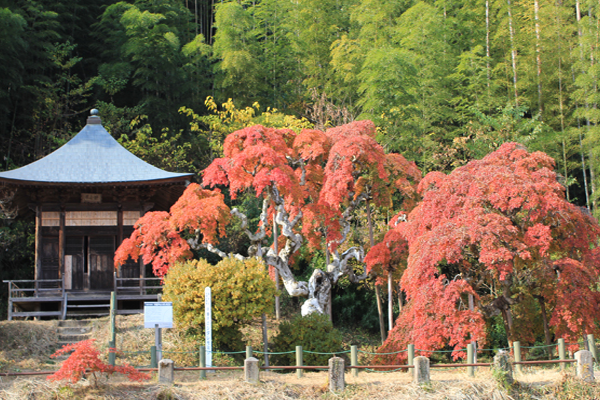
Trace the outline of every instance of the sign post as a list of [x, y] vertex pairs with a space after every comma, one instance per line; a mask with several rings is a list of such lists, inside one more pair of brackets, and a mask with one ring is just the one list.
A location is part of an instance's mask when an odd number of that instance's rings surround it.
[[173, 328], [173, 307], [172, 302], [144, 302], [144, 328], [155, 328], [155, 343], [158, 362], [162, 359], [162, 341], [161, 328]]
[[211, 288], [206, 286], [205, 291], [205, 346], [206, 356], [205, 360], [206, 364], [206, 367], [212, 367], [212, 323], [211, 300]]

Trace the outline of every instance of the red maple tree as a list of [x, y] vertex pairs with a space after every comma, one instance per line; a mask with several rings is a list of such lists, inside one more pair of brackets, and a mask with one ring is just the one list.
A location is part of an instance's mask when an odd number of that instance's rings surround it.
[[[393, 195], [400, 196], [408, 205], [415, 196], [420, 173], [416, 166], [397, 154], [386, 154], [375, 138], [375, 127], [371, 121], [358, 121], [324, 131], [304, 129], [298, 134], [290, 130], [269, 128], [258, 125], [242, 129], [229, 135], [224, 142], [224, 158], [216, 159], [203, 173], [204, 188], [227, 186], [233, 200], [241, 193], [250, 192], [262, 201], [261, 222], [256, 232], [249, 231], [247, 217], [237, 208], [229, 210], [217, 189], [209, 190], [191, 184], [169, 213], [149, 213], [136, 224], [134, 234], [118, 250], [114, 265], [122, 264], [129, 257], [137, 258], [141, 255], [145, 263], [153, 262], [155, 273], [164, 275], [175, 261], [192, 256], [189, 249], [203, 247], [223, 257], [228, 256], [218, 248], [217, 234], [224, 234], [222, 229], [230, 220], [230, 215], [240, 219], [251, 244], [248, 255], [263, 257], [268, 265], [277, 268], [287, 290], [293, 296], [309, 296], [303, 307], [303, 314], [324, 311], [331, 286], [343, 275], [354, 281], [366, 278], [366, 270], [357, 275], [348, 261], [353, 258], [363, 263], [364, 253], [361, 247], [346, 245], [351, 220], [355, 212], [368, 201], [378, 206], [391, 206]], [[316, 270], [308, 282], [297, 281], [290, 268], [293, 256], [305, 243], [314, 248], [322, 246], [324, 237], [332, 258], [324, 270]], [[277, 252], [272, 248], [262, 249], [262, 242], [273, 233], [270, 228], [273, 218], [279, 228], [277, 241], [281, 244]]]
[[[408, 343], [413, 343], [417, 348], [431, 350], [449, 345], [458, 351], [474, 340], [485, 342], [487, 320], [496, 315], [502, 315], [509, 343], [518, 338], [526, 343], [532, 343], [531, 330], [516, 332], [515, 325], [522, 319], [532, 319], [533, 315], [523, 311], [537, 309], [530, 306], [537, 301], [548, 339], [552, 334], [573, 342], [584, 332], [597, 332], [600, 318], [600, 294], [594, 286], [600, 275], [597, 259], [600, 227], [587, 211], [566, 201], [563, 187], [557, 180], [552, 159], [542, 152], [529, 153], [522, 145], [509, 142], [481, 160], [471, 162], [447, 175], [437, 172], [429, 173], [418, 186], [423, 201], [408, 215], [407, 221], [396, 224], [394, 237], [386, 237], [387, 246], [400, 244], [407, 239], [410, 255], [401, 283], [409, 302], [399, 317], [396, 326], [380, 350], [384, 353], [405, 348]], [[380, 355], [380, 361], [385, 363], [400, 361], [402, 355]], [[469, 294], [474, 298], [474, 308], [468, 306]], [[517, 318], [515, 312], [522, 305]]]
[[53, 374], [48, 376], [47, 379], [52, 381], [65, 380], [75, 383], [86, 376], [91, 373], [94, 378], [94, 383], [98, 383], [96, 374], [105, 374], [108, 376], [117, 373], [125, 375], [132, 381], [139, 381], [148, 380], [151, 376], [137, 370], [133, 367], [127, 364], [119, 366], [114, 366], [107, 364], [100, 360], [100, 353], [93, 345], [95, 339], [89, 339], [77, 343], [65, 345], [50, 356], [53, 357], [58, 357], [58, 356], [71, 353], [67, 359], [62, 364], [60, 369]]

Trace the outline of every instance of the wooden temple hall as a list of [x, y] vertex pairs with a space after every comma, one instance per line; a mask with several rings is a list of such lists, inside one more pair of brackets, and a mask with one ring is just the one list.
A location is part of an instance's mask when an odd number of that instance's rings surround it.
[[0, 188], [6, 196], [12, 197], [11, 206], [19, 215], [35, 212], [35, 276], [30, 280], [6, 281], [9, 290], [8, 319], [33, 317], [68, 318], [108, 314], [111, 292], [116, 291], [118, 314], [142, 312], [144, 301], [155, 301], [160, 291], [160, 280], [153, 277], [151, 270], [139, 262], [130, 262], [115, 270], [113, 260], [115, 251], [122, 241], [132, 233], [135, 222], [145, 213], [151, 210], [167, 210], [179, 197], [194, 174], [166, 172], [141, 160], [121, 146], [103, 127], [97, 111], [93, 109], [85, 127], [66, 144], [47, 156], [24, 167], [0, 173]]

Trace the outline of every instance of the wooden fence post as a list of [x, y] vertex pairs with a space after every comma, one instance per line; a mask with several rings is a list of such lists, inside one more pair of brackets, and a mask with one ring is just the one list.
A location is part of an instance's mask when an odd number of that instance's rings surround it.
[[114, 367], [116, 363], [116, 303], [116, 293], [113, 291], [110, 298], [110, 329], [109, 352], [109, 364]]
[[[358, 366], [358, 350], [356, 345], [352, 345], [351, 348], [351, 366]], [[353, 368], [352, 371], [352, 376], [354, 377], [358, 377], [359, 370], [357, 368]]]
[[[407, 362], [408, 365], [414, 365], [415, 351], [414, 344], [409, 344], [407, 347], [407, 351], [408, 355]], [[408, 369], [408, 372], [410, 372], [410, 369]]]
[[[205, 346], [199, 346], [199, 367], [204, 368], [206, 367], [206, 351]], [[199, 378], [202, 379], [206, 379], [206, 370], [200, 370]]]
[[[558, 346], [559, 360], [564, 360], [566, 359], [566, 355], [565, 342], [563, 338], [559, 338], [558, 341]], [[563, 371], [567, 368], [566, 367], [565, 363], [560, 363], [560, 370]]]
[[[467, 364], [474, 364], [474, 346], [472, 343], [468, 343], [470, 344], [467, 344]], [[475, 368], [472, 366], [468, 366], [467, 369], [467, 373], [469, 377], [475, 377], [475, 372], [474, 374]]]
[[598, 362], [597, 351], [597, 349], [594, 336], [593, 334], [588, 334], [587, 337], [588, 344], [589, 350], [592, 354], [592, 356], [595, 362]]
[[[521, 354], [521, 348], [520, 343], [519, 341], [515, 341], [513, 342], [514, 356], [515, 362], [520, 362], [522, 361]], [[516, 370], [518, 373], [522, 373], [522, 368], [521, 364], [516, 364]]]
[[[302, 346], [296, 346], [296, 366], [303, 366], [303, 350]], [[303, 374], [303, 370], [301, 369], [296, 369], [296, 372], [297, 378], [302, 378]]]
[[109, 341], [109, 363], [111, 366], [115, 366], [116, 364], [116, 348], [115, 341]]
[[151, 360], [150, 364], [150, 368], [158, 368], [157, 353], [157, 351], [156, 346], [151, 346], [150, 352]]

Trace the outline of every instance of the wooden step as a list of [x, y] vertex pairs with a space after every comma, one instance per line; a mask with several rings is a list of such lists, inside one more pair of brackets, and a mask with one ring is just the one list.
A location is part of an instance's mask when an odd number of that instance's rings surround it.
[[67, 307], [67, 309], [74, 308], [110, 308], [110, 304], [68, 304]]
[[90, 320], [81, 319], [83, 320], [64, 320], [58, 321], [58, 327], [61, 328], [78, 328], [87, 327], [91, 324]]
[[78, 310], [76, 311], [67, 311], [66, 318], [77, 318], [98, 317], [107, 316], [110, 314], [109, 311], [104, 312], [100, 311], [92, 310]]
[[45, 317], [56, 316], [60, 316], [63, 314], [59, 311], [31, 311], [29, 312], [13, 312], [12, 315], [14, 317]]
[[142, 309], [125, 309], [121, 310], [117, 310], [117, 315], [125, 315], [140, 314], [144, 313], [144, 310]]

